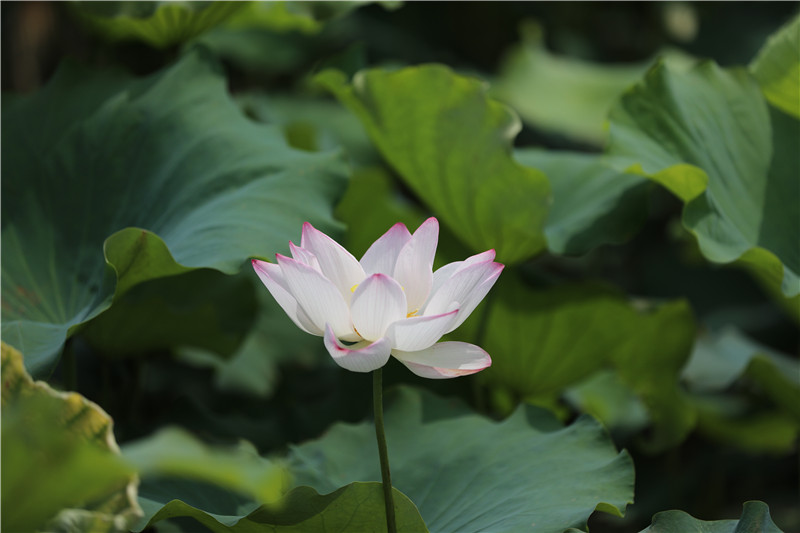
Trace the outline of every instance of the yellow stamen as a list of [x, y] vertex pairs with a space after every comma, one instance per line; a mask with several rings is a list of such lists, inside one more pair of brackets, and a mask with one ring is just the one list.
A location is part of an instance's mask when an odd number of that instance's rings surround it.
[[416, 315], [419, 310], [420, 309], [415, 309], [415, 310], [407, 314], [407, 318], [413, 317], [416, 316]]
[[354, 285], [350, 288], [350, 292], [352, 293], [355, 292], [356, 288], [360, 285], [358, 283]]

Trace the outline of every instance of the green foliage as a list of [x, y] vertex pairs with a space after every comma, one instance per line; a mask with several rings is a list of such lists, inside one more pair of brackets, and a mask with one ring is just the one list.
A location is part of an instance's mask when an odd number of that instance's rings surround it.
[[168, 428], [144, 439], [124, 445], [123, 455], [135, 467], [142, 477], [161, 476], [194, 479], [209, 482], [253, 497], [258, 501], [264, 502], [275, 501], [281, 494], [286, 482], [284, 470], [278, 465], [259, 457], [252, 445], [244, 442], [234, 449], [215, 449], [202, 444], [186, 433], [176, 428]]
[[114, 2], [75, 2], [73, 8], [79, 18], [93, 30], [112, 42], [133, 40], [142, 41], [156, 48], [164, 48], [185, 42], [219, 24], [236, 12], [246, 7], [251, 2], [228, 2], [222, 1], [204, 2], [200, 1], [180, 2], [150, 2], [116, 1]]
[[[259, 533], [263, 532], [286, 533], [311, 533], [323, 530], [327, 532], [382, 532], [386, 528], [382, 486], [378, 483], [352, 483], [328, 494], [320, 495], [310, 487], [299, 487], [292, 490], [282, 499], [269, 505], [263, 505], [240, 516], [234, 511], [224, 516], [203, 511], [179, 499], [173, 499], [160, 508], [147, 522], [147, 526], [169, 518], [191, 517], [215, 533]], [[393, 489], [398, 533], [426, 533], [427, 529], [414, 504], [398, 490]]]
[[[755, 343], [734, 329], [726, 329], [714, 335], [700, 338], [681, 376], [693, 394], [692, 400], [698, 415], [698, 431], [718, 441], [752, 452], [786, 453], [795, 449], [800, 429], [800, 365], [797, 360]], [[758, 404], [747, 400], [751, 397], [759, 398]]]
[[[769, 113], [757, 84], [745, 70], [723, 70], [712, 62], [705, 62], [686, 73], [679, 73], [663, 64], [656, 65], [638, 85], [626, 93], [610, 115], [610, 153], [627, 159], [645, 174], [668, 188], [686, 203], [683, 213], [683, 225], [697, 237], [701, 252], [712, 261], [726, 263], [741, 259], [759, 269], [790, 298], [800, 293], [800, 249], [796, 246], [800, 238], [800, 204], [795, 200], [800, 194], [800, 182], [782, 162], [794, 152], [779, 150], [786, 145], [774, 143]], [[790, 138], [800, 140], [796, 130]]]
[[495, 247], [501, 262], [517, 263], [539, 252], [544, 246], [543, 227], [550, 199], [549, 185], [542, 172], [521, 166], [510, 155], [510, 144], [520, 127], [517, 117], [505, 106], [487, 97], [485, 87], [477, 80], [457, 75], [441, 65], [427, 65], [395, 71], [373, 70], [360, 72], [349, 86], [341, 72], [325, 71], [315, 79], [331, 92], [362, 121], [370, 137], [386, 159], [426, 205], [437, 213], [459, 239], [477, 253]]
[[704, 521], [696, 519], [682, 511], [667, 511], [656, 514], [653, 518], [652, 524], [641, 533], [743, 533], [748, 532], [771, 533], [781, 533], [780, 529], [775, 525], [771, 519], [768, 506], [761, 501], [749, 501], [744, 504], [742, 514], [739, 520], [728, 520]]
[[[492, 88], [492, 95], [514, 107], [525, 121], [543, 129], [563, 134], [581, 141], [601, 145], [607, 136], [606, 115], [621, 94], [644, 74], [651, 62], [604, 65], [566, 56], [561, 57], [548, 51], [544, 45], [543, 31], [538, 23], [525, 22], [521, 27], [522, 42], [512, 48], [503, 61], [499, 75]], [[669, 56], [676, 64], [686, 61], [679, 52], [670, 52]]]
[[147, 79], [130, 79], [64, 68], [44, 90], [14, 104], [3, 113], [3, 143], [11, 156], [3, 158], [4, 185], [3, 206], [3, 336], [9, 343], [26, 349], [26, 365], [35, 373], [48, 369], [66, 337], [79, 325], [98, 315], [135, 283], [204, 267], [234, 274], [248, 258], [286, 250], [290, 239], [297, 239], [302, 222], [311, 221], [320, 228], [335, 228], [331, 208], [345, 182], [346, 170], [337, 154], [310, 154], [289, 149], [277, 129], [258, 125], [244, 118], [225, 92], [224, 79], [212, 61], [200, 52], [193, 52], [171, 67]]
[[769, 39], [751, 63], [749, 68], [757, 80], [768, 101], [773, 105], [796, 118], [800, 118], [800, 60], [800, 15], [789, 22]]
[[[536, 290], [507, 274], [498, 284], [492, 306], [488, 309], [484, 336], [479, 342], [493, 357], [493, 366], [479, 374], [480, 379], [503, 398], [547, 403], [568, 387], [576, 385], [604, 367], [614, 367], [620, 380], [644, 403], [656, 428], [649, 444], [657, 448], [673, 446], [682, 440], [694, 426], [694, 415], [678, 385], [680, 371], [690, 354], [694, 339], [695, 326], [690, 307], [685, 301], [669, 302], [653, 309], [640, 309], [616, 291], [601, 285], [565, 284], [542, 290]], [[497, 405], [502, 411], [508, 407]]]
[[[393, 471], [393, 484], [415, 502], [430, 531], [474, 531], [483, 530], [526, 531], [533, 522], [543, 532], [560, 532], [571, 526], [582, 527], [594, 509], [620, 516], [632, 499], [633, 473], [630, 457], [624, 452], [618, 453], [596, 421], [584, 416], [565, 429], [547, 413], [534, 408], [521, 408], [505, 421], [498, 423], [471, 413], [462, 406], [413, 389], [402, 388], [397, 390], [386, 412], [386, 430]], [[290, 454], [290, 468], [297, 484], [310, 485], [322, 493], [349, 482], [381, 479], [372, 423], [358, 425], [336, 424], [319, 440], [294, 447]]]
[[548, 249], [553, 253], [574, 255], [586, 253], [598, 246], [607, 243], [618, 244], [626, 241], [637, 231], [647, 216], [647, 199], [649, 188], [646, 180], [637, 175], [616, 170], [600, 156], [575, 152], [560, 152], [535, 149], [515, 150], [515, 157], [522, 164], [539, 170], [545, 173], [552, 187], [553, 203], [547, 218], [545, 229]]
[[2, 528], [6, 531], [56, 530], [109, 532], [123, 530], [142, 513], [136, 502], [136, 480], [134, 469], [121, 458], [113, 435], [111, 419], [99, 406], [76, 393], [59, 393], [43, 382], [34, 382], [24, 369], [22, 354], [2, 342]]
[[[780, 310], [800, 320], [800, 61], [797, 14], [784, 7], [610, 6], [577, 10], [546, 4], [409, 3], [397, 14], [364, 2], [111, 2], [70, 4], [92, 35], [53, 16], [62, 10], [47, 3], [9, 7], [9, 86], [31, 88], [47, 77], [55, 56], [75, 55], [94, 67], [64, 63], [37, 93], [4, 95], [2, 125], [2, 338], [26, 355], [2, 344], [2, 530], [107, 531], [386, 531], [373, 423], [351, 424], [369, 413], [367, 380], [337, 368], [320, 339], [296, 328], [247, 264], [251, 257], [271, 260], [298, 239], [307, 220], [358, 256], [398, 220], [413, 230], [430, 215], [441, 220], [436, 267], [494, 247], [506, 269], [482, 305], [446, 340], [475, 342], [490, 353], [494, 365], [473, 377], [436, 381], [418, 379], [394, 361], [385, 368], [392, 398], [385, 418], [400, 531], [640, 531], [659, 509], [682, 508], [704, 518], [721, 517], [747, 497], [769, 501], [773, 515], [789, 532], [799, 525], [791, 490], [800, 430], [800, 364], [793, 353], [798, 329]], [[765, 503], [748, 502], [740, 519], [705, 523], [677, 510], [656, 514], [648, 531], [777, 531]], [[747, 68], [722, 68], [663, 48], [681, 13], [684, 30], [701, 21], [692, 52], [727, 65], [751, 61]], [[713, 52], [714, 30], [738, 37], [729, 55]], [[59, 393], [29, 377], [24, 367], [82, 393]], [[776, 27], [792, 16], [755, 54], [769, 27]], [[637, 506], [619, 520], [633, 498], [635, 460]], [[523, 43], [508, 45], [523, 20]], [[720, 267], [707, 262], [742, 266], [753, 275]], [[753, 15], [735, 29], [736, 10]], [[662, 55], [653, 67], [642, 59]]]

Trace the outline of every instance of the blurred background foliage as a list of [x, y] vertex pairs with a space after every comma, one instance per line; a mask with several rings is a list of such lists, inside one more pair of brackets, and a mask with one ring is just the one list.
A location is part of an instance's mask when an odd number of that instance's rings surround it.
[[[297, 332], [250, 271], [247, 257], [271, 259], [299, 237], [302, 220], [311, 220], [358, 256], [397, 220], [413, 228], [432, 214], [442, 221], [437, 266], [492, 247], [508, 267], [490, 296], [451, 337], [480, 344], [494, 357], [493, 367], [475, 376], [442, 382], [420, 380], [392, 361], [385, 371], [388, 385], [409, 384], [461, 400], [483, 415], [504, 420], [520, 403], [544, 407], [566, 423], [587, 412], [603, 422], [618, 449], [628, 448], [636, 468], [636, 500], [623, 519], [595, 512], [588, 525], [604, 531], [641, 531], [656, 512], [679, 508], [702, 520], [739, 516], [744, 501], [765, 500], [776, 523], [788, 532], [800, 529], [797, 501], [800, 386], [797, 275], [800, 236], [797, 111], [780, 100], [797, 88], [775, 82], [776, 55], [798, 63], [796, 7], [794, 3], [184, 2], [2, 3], [3, 163], [3, 340], [24, 351], [29, 372], [93, 400], [112, 417], [117, 441], [125, 443], [177, 424], [214, 446], [249, 440], [260, 454], [283, 454], [294, 444], [320, 437], [335, 422], [360, 422], [370, 411], [369, 377], [339, 370], [316, 338]], [[24, 257], [33, 242], [44, 245], [32, 264], [76, 263], [36, 294], [23, 293]], [[694, 199], [715, 197], [747, 238], [720, 232]], [[695, 137], [669, 136], [668, 120], [642, 120], [646, 106], [669, 117], [680, 116]], [[164, 503], [159, 486], [144, 484], [151, 518]], [[258, 496], [260, 483], [248, 480], [222, 486]], [[775, 56], [759, 56], [767, 37], [791, 23], [775, 41]], [[83, 188], [53, 187], [64, 175], [86, 180]], [[25, 134], [54, 159], [41, 165]], [[182, 436], [163, 431], [164, 447], [180, 446]], [[44, 318], [30, 314], [67, 293], [70, 299], [43, 311]], [[324, 479], [307, 483], [324, 493], [354, 479], [332, 486]], [[75, 228], [62, 242], [47, 226]], [[255, 512], [237, 500], [228, 515]], [[739, 197], [717, 184], [741, 182]], [[176, 491], [211, 501], [208, 486], [198, 493]], [[47, 210], [42, 227], [31, 204]], [[265, 172], [278, 177], [266, 185], [255, 178]], [[151, 129], [131, 130], [144, 115]], [[79, 198], [53, 211], [65, 194]], [[745, 109], [747, 117], [729, 116], [729, 109]], [[181, 476], [161, 465], [159, 476]], [[698, 58], [715, 64], [692, 70]], [[166, 142], [177, 156], [157, 152]], [[85, 149], [93, 158], [68, 157]], [[761, 87], [741, 68], [749, 65]], [[236, 243], [225, 240], [239, 226]], [[213, 472], [200, 480], [219, 483]]]

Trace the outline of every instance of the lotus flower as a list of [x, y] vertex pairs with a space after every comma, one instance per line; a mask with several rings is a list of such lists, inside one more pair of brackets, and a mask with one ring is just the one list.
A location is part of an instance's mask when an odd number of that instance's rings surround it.
[[491, 365], [491, 357], [478, 346], [461, 342], [437, 342], [442, 336], [458, 327], [470, 314], [493, 286], [504, 266], [493, 261], [496, 253], [492, 250], [444, 266], [433, 272], [432, 267], [438, 240], [438, 221], [431, 216], [412, 235], [403, 223], [396, 224], [371, 245], [360, 261], [332, 239], [308, 223], [304, 223], [300, 247], [289, 242], [292, 258], [276, 254], [277, 265], [255, 259], [251, 261], [256, 273], [278, 303], [297, 326], [308, 333], [324, 337], [324, 344], [336, 363], [345, 369], [357, 372], [369, 372], [385, 366], [391, 354], [417, 375], [428, 378], [449, 378], [475, 373]]

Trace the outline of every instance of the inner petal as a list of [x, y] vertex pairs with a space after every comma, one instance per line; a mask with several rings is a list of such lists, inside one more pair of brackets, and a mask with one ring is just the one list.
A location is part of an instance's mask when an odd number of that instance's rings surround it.
[[375, 274], [368, 277], [356, 287], [352, 299], [350, 309], [354, 327], [362, 338], [369, 340], [376, 340], [383, 337], [389, 325], [405, 318], [407, 305], [404, 291], [397, 281], [383, 274]]

